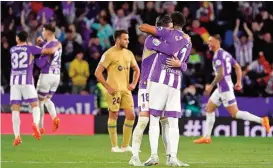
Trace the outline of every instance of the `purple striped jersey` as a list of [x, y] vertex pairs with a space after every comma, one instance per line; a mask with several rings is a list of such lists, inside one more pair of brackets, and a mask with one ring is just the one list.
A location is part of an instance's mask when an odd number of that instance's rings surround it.
[[[154, 82], [161, 83], [177, 89], [181, 89], [182, 73], [182, 68], [171, 68], [166, 65], [166, 61], [169, 56], [164, 53], [159, 53], [154, 60], [152, 67], [152, 68], [149, 79]], [[175, 56], [182, 62], [187, 62], [191, 51], [192, 45], [190, 41], [186, 38], [185, 39], [185, 34], [181, 31], [173, 29], [168, 29], [160, 27], [158, 28], [157, 29], [156, 36], [170, 45], [169, 50], [173, 50], [173, 56]]]
[[177, 49], [171, 47], [170, 44], [163, 42], [155, 37], [152, 36], [148, 36], [145, 41], [144, 46], [144, 48], [142, 56], [142, 61], [141, 68], [140, 81], [139, 88], [144, 89], [147, 87], [148, 78], [151, 71], [152, 65], [158, 53], [159, 52], [163, 53], [169, 56], [170, 57], [174, 55]]
[[224, 69], [224, 76], [221, 80], [217, 85], [219, 92], [223, 92], [230, 91], [232, 90], [234, 85], [233, 84], [231, 77], [232, 67], [237, 63], [235, 59], [226, 51], [221, 48], [220, 49], [216, 51], [213, 57], [213, 68], [216, 74], [217, 74], [217, 70], [219, 67], [223, 67]]
[[[41, 55], [36, 61], [36, 65], [41, 68], [41, 73], [44, 74], [60, 74], [61, 64], [61, 58], [62, 50], [60, 47], [52, 56], [50, 55]], [[58, 41], [56, 40], [48, 42], [42, 46], [44, 47], [42, 48], [50, 48], [55, 47]]]
[[33, 75], [34, 55], [41, 54], [42, 48], [32, 45], [24, 45], [20, 46], [16, 45], [18, 46], [14, 46], [10, 49], [11, 59], [11, 70], [10, 85], [30, 85], [34, 84]]

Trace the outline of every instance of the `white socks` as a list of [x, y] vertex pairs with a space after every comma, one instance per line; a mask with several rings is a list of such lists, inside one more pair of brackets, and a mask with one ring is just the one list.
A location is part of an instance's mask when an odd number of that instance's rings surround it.
[[209, 113], [210, 112], [206, 112], [206, 131], [204, 137], [209, 138], [211, 137], [211, 133], [215, 122], [215, 112]]
[[141, 116], [138, 118], [138, 122], [133, 132], [132, 143], [132, 152], [133, 156], [138, 156], [140, 147], [141, 145], [143, 134], [144, 131], [149, 121], [149, 117], [141, 117]]
[[150, 119], [149, 132], [149, 137], [151, 152], [151, 156], [156, 155], [158, 155], [158, 140], [160, 132], [159, 125], [159, 123], [160, 117], [155, 117], [152, 115], [150, 115]]
[[15, 137], [20, 136], [20, 112], [18, 111], [12, 111], [12, 116], [13, 130]]
[[160, 120], [162, 131], [162, 139], [164, 144], [166, 155], [170, 155], [171, 153], [170, 149], [170, 145], [169, 130], [169, 126], [168, 119], [166, 118], [161, 120]]
[[259, 123], [261, 124], [262, 122], [262, 118], [261, 118], [250, 113], [246, 111], [239, 111], [237, 112], [235, 117], [238, 119], [240, 119], [254, 122]]
[[168, 118], [169, 126], [169, 139], [173, 140], [172, 141], [170, 144], [171, 157], [175, 157], [176, 159], [177, 155], [178, 148], [179, 142], [179, 137], [180, 137], [179, 133], [178, 122], [178, 118], [174, 118], [170, 117]]
[[44, 122], [44, 105], [45, 105], [44, 101], [40, 101], [39, 103], [40, 109], [40, 117], [39, 128], [43, 128]]
[[36, 125], [38, 126], [39, 125], [40, 117], [40, 108], [39, 107], [35, 107], [32, 109], [33, 121], [35, 124]]
[[51, 116], [52, 120], [53, 119], [57, 116], [55, 106], [53, 102], [49, 99], [47, 99], [43, 102], [45, 102], [45, 105], [48, 111]]

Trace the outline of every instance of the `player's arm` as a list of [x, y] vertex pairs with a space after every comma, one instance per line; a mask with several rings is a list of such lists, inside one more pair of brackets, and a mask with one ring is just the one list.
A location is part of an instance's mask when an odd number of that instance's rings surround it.
[[166, 55], [171, 57], [178, 51], [180, 47], [176, 47], [177, 45], [172, 46], [172, 45], [160, 40], [154, 37], [151, 36], [147, 38], [145, 42], [145, 46], [150, 50], [154, 50], [158, 52], [166, 54]]
[[139, 79], [140, 74], [140, 70], [138, 66], [134, 56], [133, 55], [132, 53], [131, 65], [131, 69], [132, 68], [134, 72], [133, 75], [133, 80], [132, 82], [129, 86], [129, 90], [131, 90], [135, 89], [136, 86]]
[[142, 32], [150, 34], [155, 36], [156, 34], [156, 27], [148, 24], [142, 24], [139, 26], [139, 30]]
[[49, 48], [43, 48], [41, 52], [41, 54], [46, 54], [51, 55], [57, 51], [58, 49], [62, 47], [62, 44], [60, 42], [56, 42], [58, 43], [53, 47]]
[[[221, 80], [224, 76], [224, 70], [222, 57], [220, 57], [218, 56], [214, 63], [215, 64], [216, 72], [216, 77], [215, 75], [214, 79], [211, 84], [207, 85], [206, 86], [205, 90], [205, 94], [209, 95], [215, 85], [221, 81]], [[217, 53], [220, 54], [222, 53]]]
[[107, 89], [109, 93], [113, 95], [116, 91], [116, 90], [111, 87], [106, 81], [103, 75], [104, 70], [108, 68], [110, 65], [112, 61], [110, 55], [109, 56], [106, 52], [102, 57], [99, 64], [96, 69], [95, 71], [95, 75], [98, 81]]
[[224, 76], [224, 68], [221, 64], [221, 66], [218, 66], [216, 71], [217, 71], [216, 75], [214, 79], [210, 85], [214, 86], [213, 87], [218, 83], [221, 81]]
[[188, 63], [191, 50], [192, 46], [190, 42], [188, 47], [187, 45], [187, 49], [186, 51], [182, 57], [180, 61], [177, 57], [167, 58], [166, 65], [167, 63], [168, 67], [177, 67], [181, 69], [181, 71], [186, 71], [187, 69], [187, 63]]
[[237, 61], [232, 58], [231, 60], [231, 64], [235, 69], [235, 71], [237, 79], [235, 86], [236, 91], [237, 90], [241, 90], [242, 88], [242, 71], [241, 67], [237, 62]]
[[44, 67], [47, 63], [49, 61], [49, 57], [47, 56], [42, 56], [40, 57], [36, 59], [35, 58], [35, 63], [40, 69]]

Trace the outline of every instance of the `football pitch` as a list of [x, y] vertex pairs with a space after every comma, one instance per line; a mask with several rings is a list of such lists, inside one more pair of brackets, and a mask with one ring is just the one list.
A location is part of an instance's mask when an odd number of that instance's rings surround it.
[[[129, 167], [128, 162], [131, 156], [131, 153], [110, 153], [110, 143], [108, 135], [98, 135], [92, 136], [43, 136], [41, 141], [36, 140], [30, 136], [22, 136], [23, 143], [17, 147], [12, 147], [13, 135], [1, 135], [1, 162], [2, 168], [87, 168], [125, 168]], [[228, 137], [221, 137], [213, 138], [213, 143], [209, 145], [196, 145], [192, 143], [193, 137], [182, 137], [181, 135], [178, 158], [189, 164], [191, 168], [273, 168], [273, 138], [262, 138]], [[148, 136], [146, 134], [143, 139], [140, 156], [141, 161], [145, 161], [149, 157], [150, 153]], [[160, 137], [159, 150], [160, 164], [154, 167], [159, 168], [165, 167], [165, 160], [164, 147]], [[123, 138], [119, 135], [119, 144]]]

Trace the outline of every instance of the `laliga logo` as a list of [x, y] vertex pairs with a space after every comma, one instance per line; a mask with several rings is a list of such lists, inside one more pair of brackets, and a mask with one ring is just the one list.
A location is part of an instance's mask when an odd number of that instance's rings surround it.
[[58, 106], [56, 106], [56, 109], [57, 113], [72, 114], [90, 114], [91, 110], [91, 108], [90, 103], [76, 103], [76, 109], [74, 106], [70, 107]]
[[[273, 128], [272, 126], [268, 135], [267, 134], [265, 128], [260, 125], [257, 125], [250, 127], [250, 123], [249, 121], [245, 121], [244, 124], [244, 134], [242, 134], [246, 137], [255, 137], [259, 136], [264, 137], [269, 136], [267, 137], [272, 137]], [[237, 121], [233, 121], [232, 120], [231, 125], [221, 125], [215, 126], [214, 131], [214, 136], [220, 136], [220, 133], [224, 133], [224, 136], [238, 136], [237, 129]], [[205, 128], [205, 122], [203, 122], [203, 128]], [[204, 129], [203, 130], [204, 132]]]

